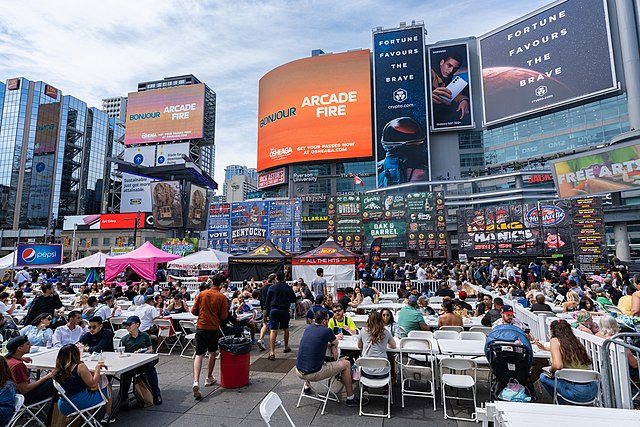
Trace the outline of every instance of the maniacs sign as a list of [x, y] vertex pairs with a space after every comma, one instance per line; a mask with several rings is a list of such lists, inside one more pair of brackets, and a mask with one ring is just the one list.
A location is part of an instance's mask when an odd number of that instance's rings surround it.
[[20, 244], [17, 247], [16, 266], [39, 266], [60, 265], [62, 262], [62, 245], [42, 245]]
[[603, 0], [567, 0], [508, 26], [496, 30], [480, 38], [482, 76], [484, 100], [484, 122], [489, 125], [610, 91], [615, 90], [617, 85], [608, 20], [607, 2]]

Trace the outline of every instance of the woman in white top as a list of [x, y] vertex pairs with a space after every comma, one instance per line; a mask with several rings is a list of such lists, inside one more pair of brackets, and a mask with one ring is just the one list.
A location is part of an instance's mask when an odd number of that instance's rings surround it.
[[[390, 332], [386, 329], [380, 312], [375, 311], [370, 313], [365, 327], [361, 329], [359, 336], [358, 346], [362, 351], [362, 357], [372, 357], [387, 358], [387, 348], [396, 349], [396, 344]], [[361, 372], [363, 376], [374, 379], [386, 377], [389, 373], [389, 368], [381, 368], [365, 369], [363, 368]]]

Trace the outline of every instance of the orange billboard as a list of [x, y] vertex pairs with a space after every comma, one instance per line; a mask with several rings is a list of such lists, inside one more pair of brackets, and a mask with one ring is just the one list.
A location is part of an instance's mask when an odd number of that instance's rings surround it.
[[269, 72], [260, 79], [259, 86], [258, 150], [257, 169], [261, 171], [281, 165], [299, 162], [372, 157], [372, 125], [370, 60], [369, 49], [350, 52], [324, 55], [301, 59], [283, 65]]
[[189, 85], [129, 93], [127, 107], [125, 145], [202, 138], [203, 134], [204, 112], [204, 84]]

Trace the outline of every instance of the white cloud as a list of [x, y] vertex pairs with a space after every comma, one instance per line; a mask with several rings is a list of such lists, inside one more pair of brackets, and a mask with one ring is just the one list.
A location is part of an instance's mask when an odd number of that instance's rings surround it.
[[255, 166], [258, 79], [275, 66], [309, 55], [311, 50], [318, 48], [328, 52], [338, 52], [356, 48], [371, 48], [371, 28], [379, 26], [394, 27], [401, 21], [422, 20], [429, 31], [428, 42], [482, 34], [547, 3], [543, 0], [520, 2], [505, 0], [439, 2], [418, 0], [387, 2], [370, 0], [342, 1], [331, 0], [285, 1], [126, 1], [85, 2], [68, 0], [50, 2], [26, 1], [15, 7], [4, 8], [0, 21], [0, 79], [18, 76], [45, 81], [93, 106], [100, 106], [102, 97], [123, 95], [136, 90], [138, 82], [183, 74], [194, 74], [217, 92], [216, 179], [221, 185], [225, 166], [229, 164]]

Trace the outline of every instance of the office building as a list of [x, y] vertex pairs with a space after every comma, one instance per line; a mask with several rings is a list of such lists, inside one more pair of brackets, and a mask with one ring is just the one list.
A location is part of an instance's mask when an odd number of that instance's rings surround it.
[[126, 117], [127, 97], [110, 97], [108, 98], [102, 98], [102, 110], [107, 113], [109, 118], [116, 118], [125, 123]]
[[255, 181], [244, 175], [235, 175], [224, 182], [224, 195], [226, 203], [239, 202], [247, 200], [249, 193], [253, 192], [257, 189]]

